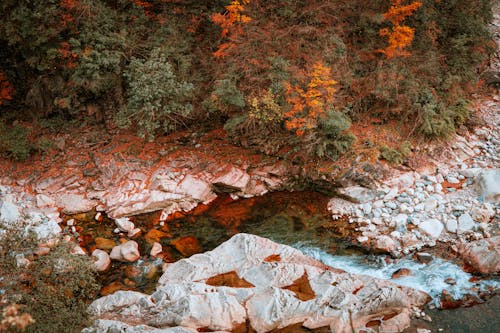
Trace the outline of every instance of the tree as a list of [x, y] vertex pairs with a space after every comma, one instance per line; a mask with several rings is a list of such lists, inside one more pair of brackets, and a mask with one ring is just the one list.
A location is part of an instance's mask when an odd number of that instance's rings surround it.
[[407, 16], [409, 16], [421, 6], [421, 2], [417, 1], [407, 5], [402, 5], [402, 0], [391, 0], [391, 6], [388, 11], [384, 15], [384, 19], [391, 22], [392, 26], [391, 28], [384, 28], [379, 31], [380, 36], [387, 37], [390, 45], [386, 48], [378, 51], [384, 54], [389, 58], [397, 56], [408, 56], [411, 54], [404, 49], [412, 43], [414, 36], [415, 29], [401, 24]]
[[216, 52], [213, 53], [214, 57], [219, 58], [226, 56], [228, 50], [233, 47], [234, 41], [242, 32], [241, 24], [250, 22], [252, 18], [241, 13], [245, 10], [244, 5], [248, 4], [251, 0], [242, 0], [242, 2], [235, 0], [230, 3], [230, 5], [226, 6], [226, 12], [223, 14], [217, 13], [212, 15], [211, 18], [213, 22], [222, 28], [221, 37], [229, 39], [229, 41], [221, 44]]
[[337, 83], [331, 77], [331, 70], [321, 62], [316, 62], [313, 66], [312, 71], [308, 74], [309, 78], [309, 82], [305, 83], [306, 89], [286, 83], [286, 94], [287, 102], [292, 106], [291, 110], [285, 113], [286, 120], [285, 124], [288, 130], [294, 130], [297, 136], [302, 136], [306, 131], [316, 127], [319, 119], [324, 118], [329, 110], [333, 108], [333, 104], [334, 94], [336, 90], [333, 86]]

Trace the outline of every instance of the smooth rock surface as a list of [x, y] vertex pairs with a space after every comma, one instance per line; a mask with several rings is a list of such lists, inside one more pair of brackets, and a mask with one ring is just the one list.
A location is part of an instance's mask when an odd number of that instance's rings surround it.
[[[266, 332], [299, 323], [310, 329], [328, 326], [335, 332], [342, 333], [352, 332], [351, 325], [357, 330], [366, 328], [366, 324], [374, 318], [381, 318], [387, 313], [394, 313], [401, 317], [393, 323], [386, 322], [399, 330], [405, 329], [411, 307], [423, 305], [429, 299], [425, 293], [386, 281], [359, 275], [350, 274], [327, 266], [288, 246], [278, 244], [257, 236], [245, 234], [238, 234], [212, 251], [199, 254], [166, 266], [155, 293], [149, 295], [128, 291], [120, 291], [92, 302], [90, 310], [99, 318], [116, 320], [113, 325], [135, 326], [144, 325], [152, 329], [161, 330], [181, 326], [190, 330], [205, 329], [216, 331], [231, 331], [248, 321], [257, 332]], [[97, 322], [94, 332], [107, 332]]]
[[495, 237], [483, 239], [464, 244], [464, 243], [459, 244], [458, 251], [463, 259], [467, 261], [472, 267], [482, 274], [497, 273], [500, 271], [500, 236], [495, 236]]

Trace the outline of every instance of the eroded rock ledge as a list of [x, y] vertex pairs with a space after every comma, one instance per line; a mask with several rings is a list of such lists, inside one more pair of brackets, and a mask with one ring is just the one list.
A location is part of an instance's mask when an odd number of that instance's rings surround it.
[[110, 329], [128, 332], [196, 332], [196, 330], [233, 331], [247, 323], [257, 332], [267, 332], [299, 323], [309, 329], [328, 327], [334, 332], [339, 333], [362, 329], [376, 324], [384, 331], [398, 332], [409, 326], [411, 309], [425, 304], [429, 299], [427, 294], [410, 288], [399, 286], [390, 282], [365, 276], [351, 274], [325, 265], [288, 246], [275, 243], [267, 239], [247, 234], [238, 234], [212, 251], [190, 257], [167, 266], [155, 292], [151, 295], [128, 291], [120, 291], [95, 301], [90, 308], [98, 319], [91, 328], [84, 329], [84, 333], [106, 332]]

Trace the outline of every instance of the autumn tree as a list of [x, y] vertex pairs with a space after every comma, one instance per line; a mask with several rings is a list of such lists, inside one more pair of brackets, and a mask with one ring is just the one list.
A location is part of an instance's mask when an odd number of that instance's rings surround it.
[[287, 119], [285, 124], [287, 129], [295, 131], [297, 136], [302, 136], [306, 131], [316, 127], [319, 119], [325, 117], [328, 110], [333, 108], [333, 104], [336, 81], [331, 78], [331, 70], [321, 62], [316, 62], [313, 66], [312, 70], [308, 75], [308, 83], [303, 83], [304, 89], [300, 85], [296, 86], [286, 83], [286, 94], [287, 102], [291, 105], [292, 109], [284, 114]]
[[229, 40], [223, 43], [219, 46], [217, 51], [213, 53], [214, 57], [221, 58], [227, 55], [227, 51], [234, 46], [234, 41], [242, 32], [242, 24], [247, 23], [251, 21], [251, 17], [243, 14], [246, 4], [249, 4], [250, 0], [245, 0], [239, 1], [235, 0], [225, 7], [226, 11], [222, 14], [218, 13], [212, 15], [211, 18], [214, 23], [221, 27], [221, 37]]
[[391, 6], [388, 11], [384, 15], [384, 19], [392, 24], [392, 28], [384, 28], [379, 31], [380, 36], [387, 37], [389, 44], [385, 49], [378, 51], [386, 55], [387, 58], [391, 58], [397, 56], [408, 56], [411, 54], [404, 49], [412, 43], [414, 36], [415, 29], [401, 23], [409, 16], [421, 6], [421, 2], [415, 1], [407, 5], [403, 5], [401, 0], [391, 0]]

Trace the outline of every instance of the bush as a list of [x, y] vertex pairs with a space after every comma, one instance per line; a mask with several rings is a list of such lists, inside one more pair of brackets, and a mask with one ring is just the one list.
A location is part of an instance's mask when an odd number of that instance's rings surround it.
[[52, 248], [48, 254], [39, 256], [35, 255], [36, 241], [34, 235], [26, 235], [23, 227], [27, 223], [20, 223], [13, 227], [3, 226], [4, 232], [1, 237], [2, 245], [0, 249], [0, 274], [3, 278], [1, 282], [1, 288], [6, 290], [2, 300], [10, 305], [15, 304], [22, 306], [22, 310], [33, 318], [35, 322], [27, 327], [25, 332], [41, 333], [64, 332], [78, 332], [89, 323], [89, 318], [86, 310], [88, 305], [95, 297], [98, 291], [98, 285], [96, 281], [96, 274], [92, 266], [92, 261], [86, 256], [69, 254], [71, 244], [62, 242]]
[[14, 126], [8, 126], [0, 120], [0, 154], [2, 154], [17, 161], [23, 161], [27, 159], [30, 155], [33, 148], [31, 144], [28, 139], [30, 131], [24, 127], [16, 123]]
[[151, 141], [160, 128], [166, 133], [175, 130], [177, 126], [182, 125], [192, 112], [194, 107], [189, 103], [193, 90], [193, 85], [190, 83], [178, 81], [170, 64], [160, 48], [156, 48], [151, 53], [148, 59], [144, 60], [135, 58], [131, 61], [125, 74], [129, 85], [129, 95], [126, 107], [119, 111], [115, 118], [119, 127], [130, 127], [133, 123], [138, 129], [138, 134], [142, 137], [148, 136]]
[[319, 122], [318, 130], [315, 134], [316, 139], [313, 139], [313, 146], [315, 151], [315, 155], [320, 158], [328, 158], [332, 160], [336, 160], [344, 153], [348, 151], [356, 139], [356, 138], [353, 134], [348, 132], [352, 121], [343, 113], [335, 111], [330, 111], [325, 117], [320, 119]]
[[406, 158], [410, 155], [411, 151], [411, 144], [407, 141], [405, 141], [400, 147], [399, 149], [396, 149], [385, 146], [380, 147], [380, 158], [381, 158], [387, 161], [388, 163], [393, 164], [399, 164], [403, 163]]
[[240, 110], [244, 108], [246, 104], [245, 99], [242, 92], [237, 87], [233, 80], [229, 79], [224, 79], [216, 81], [214, 90], [211, 94], [208, 99], [203, 102], [203, 105], [209, 113], [213, 113], [217, 112], [226, 116], [236, 111]]

